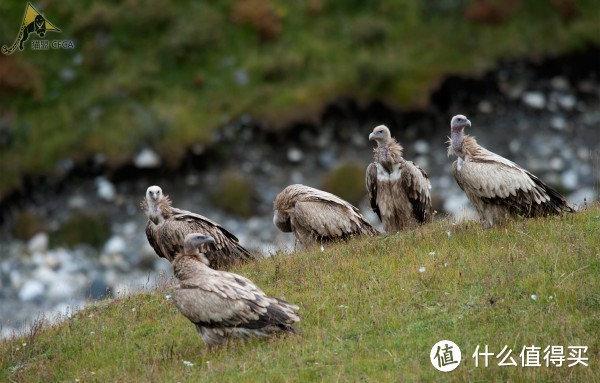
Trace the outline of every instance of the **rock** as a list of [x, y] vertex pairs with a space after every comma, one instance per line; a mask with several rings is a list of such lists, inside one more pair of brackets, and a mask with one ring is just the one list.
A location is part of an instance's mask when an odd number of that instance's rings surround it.
[[555, 157], [550, 160], [550, 168], [555, 171], [559, 171], [563, 169], [564, 167], [564, 162], [562, 158], [558, 157]]
[[576, 170], [571, 169], [566, 171], [561, 175], [561, 180], [564, 187], [568, 189], [573, 190], [577, 188], [579, 179], [578, 180], [578, 175]]
[[330, 169], [334, 166], [336, 162], [336, 157], [332, 150], [326, 150], [328, 151], [321, 152], [318, 156], [318, 161], [319, 165], [326, 169]]
[[67, 203], [68, 207], [72, 210], [81, 209], [85, 207], [87, 203], [87, 202], [86, 198], [80, 195], [76, 195], [69, 198], [69, 199]]
[[550, 127], [556, 130], [557, 130], [561, 131], [566, 129], [567, 127], [567, 122], [565, 118], [561, 116], [553, 116], [550, 120]]
[[366, 146], [367, 142], [367, 140], [364, 134], [356, 133], [354, 133], [351, 137], [351, 141], [354, 146], [360, 148]]
[[239, 69], [234, 72], [233, 76], [234, 80], [238, 85], [242, 85], [242, 86], [246, 85], [249, 81], [249, 76], [246, 70], [244, 69]]
[[576, 105], [577, 101], [575, 97], [573, 95], [569, 94], [563, 94], [557, 96], [557, 101], [560, 107], [564, 109], [569, 111], [573, 109]]
[[95, 181], [97, 192], [98, 197], [106, 201], [111, 202], [115, 200], [116, 196], [116, 190], [114, 185], [104, 177], [100, 176], [101, 177], [97, 177]]
[[161, 164], [161, 158], [156, 152], [149, 148], [145, 148], [137, 154], [134, 159], [134, 165], [138, 168], [158, 168]]
[[27, 247], [29, 254], [38, 253], [43, 253], [48, 250], [49, 238], [48, 233], [40, 232], [32, 237], [28, 242]]
[[126, 241], [123, 237], [116, 235], [112, 237], [105, 243], [104, 250], [104, 252], [110, 254], [118, 253], [120, 254], [124, 253], [127, 247]]
[[288, 161], [289, 161], [293, 163], [298, 163], [302, 161], [304, 157], [303, 153], [300, 149], [296, 148], [291, 148], [287, 150], [287, 155]]
[[73, 69], [69, 68], [63, 68], [60, 72], [59, 77], [65, 82], [70, 82], [75, 79], [76, 75], [76, 73]]
[[534, 109], [543, 109], [546, 105], [546, 98], [544, 94], [540, 92], [527, 92], [523, 94], [522, 99], [525, 104], [530, 107]]
[[429, 144], [424, 140], [418, 140], [414, 142], [413, 147], [413, 148], [418, 155], [425, 155], [429, 153], [430, 147], [429, 149]]
[[24, 283], [19, 292], [18, 296], [21, 301], [31, 301], [43, 296], [45, 290], [45, 286], [40, 282], [36, 280], [29, 280]]
[[509, 149], [512, 154], [515, 154], [519, 152], [521, 148], [521, 144], [519, 140], [515, 139], [514, 139], [510, 141], [509, 145]]
[[57, 301], [63, 299], [68, 299], [72, 298], [76, 295], [77, 291], [77, 287], [75, 285], [68, 277], [63, 275], [61, 278], [57, 278], [54, 282], [50, 283], [47, 293], [48, 298], [52, 299]]
[[568, 200], [571, 205], [576, 208], [583, 207], [585, 202], [588, 204], [595, 200], [599, 197], [598, 193], [592, 188], [586, 188], [582, 188], [568, 195]]
[[488, 114], [493, 112], [493, 106], [491, 102], [485, 100], [478, 103], [478, 109], [481, 113]]
[[566, 78], [557, 76], [551, 79], [551, 86], [556, 90], [561, 91], [565, 91], [569, 90], [570, 86], [568, 81]]
[[97, 300], [102, 300], [108, 297], [113, 296], [108, 285], [105, 280], [100, 277], [96, 277], [92, 282], [86, 294], [86, 298]]

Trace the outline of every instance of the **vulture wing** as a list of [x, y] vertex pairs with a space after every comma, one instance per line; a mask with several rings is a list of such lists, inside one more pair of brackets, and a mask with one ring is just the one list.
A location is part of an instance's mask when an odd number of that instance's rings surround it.
[[401, 185], [413, 207], [413, 212], [414, 216], [419, 222], [424, 223], [430, 220], [431, 215], [430, 182], [428, 176], [419, 166], [410, 161], [404, 161], [401, 166], [401, 172], [402, 176], [400, 179]]
[[299, 307], [277, 299], [268, 297], [248, 279], [235, 274], [227, 273], [229, 275], [217, 276], [200, 276], [194, 280], [188, 280], [182, 283], [179, 288], [174, 291], [173, 296], [174, 303], [184, 316], [197, 325], [205, 327], [241, 327], [255, 329], [261, 328], [268, 325], [289, 324], [296, 322], [299, 318], [295, 312]]
[[302, 226], [323, 238], [342, 238], [354, 234], [374, 234], [374, 230], [370, 224], [364, 220], [352, 205], [339, 204], [328, 201], [305, 201], [296, 203], [294, 213], [295, 224]]
[[372, 210], [376, 213], [379, 219], [381, 220], [381, 215], [379, 207], [377, 204], [377, 163], [373, 162], [367, 167], [365, 183], [366, 185], [368, 196]]
[[158, 254], [172, 261], [175, 255], [183, 250], [183, 245], [186, 235], [192, 233], [199, 233], [210, 236], [214, 239], [215, 243], [207, 245], [200, 251], [204, 252], [212, 267], [216, 265], [227, 265], [243, 259], [250, 259], [252, 256], [245, 248], [240, 245], [237, 238], [231, 233], [224, 228], [209, 219], [198, 214], [182, 211], [178, 209], [178, 213], [167, 220], [160, 226], [156, 241], [160, 251]]

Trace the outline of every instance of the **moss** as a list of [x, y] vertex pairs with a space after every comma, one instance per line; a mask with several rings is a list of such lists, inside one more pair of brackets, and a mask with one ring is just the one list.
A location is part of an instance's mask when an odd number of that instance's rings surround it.
[[325, 176], [322, 183], [322, 187], [327, 191], [336, 195], [344, 199], [353, 204], [358, 204], [365, 194], [366, 190], [364, 184], [365, 170], [363, 167], [351, 162], [347, 162], [342, 164], [331, 171]]
[[218, 207], [228, 212], [239, 215], [243, 217], [250, 217], [253, 213], [253, 202], [256, 196], [256, 192], [252, 183], [246, 179], [233, 172], [226, 172], [220, 177], [217, 190], [213, 193], [212, 198], [213, 203]]
[[34, 235], [39, 232], [45, 231], [45, 227], [44, 223], [36, 213], [30, 210], [26, 210], [20, 212], [15, 216], [13, 225], [12, 232], [15, 238], [22, 240], [28, 240]]
[[93, 246], [98, 249], [107, 241], [111, 233], [110, 224], [107, 216], [102, 214], [94, 215], [87, 213], [76, 213], [66, 220], [51, 238], [52, 245], [62, 245], [71, 247], [78, 244], [85, 243]]

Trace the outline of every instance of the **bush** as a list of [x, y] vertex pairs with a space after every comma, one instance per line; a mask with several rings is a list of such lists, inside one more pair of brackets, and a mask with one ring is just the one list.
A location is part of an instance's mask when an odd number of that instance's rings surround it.
[[78, 244], [88, 244], [98, 249], [101, 248], [110, 236], [111, 232], [110, 224], [108, 219], [104, 214], [94, 215], [87, 213], [75, 213], [62, 224], [55, 234], [52, 239], [53, 245], [63, 245], [68, 247], [72, 247]]
[[217, 191], [213, 193], [212, 198], [213, 203], [218, 207], [228, 212], [239, 215], [243, 217], [250, 217], [253, 213], [253, 201], [256, 196], [256, 192], [251, 182], [233, 172], [226, 172], [220, 178]]
[[331, 171], [325, 176], [322, 183], [323, 189], [340, 197], [355, 205], [357, 205], [366, 193], [364, 182], [365, 174], [365, 168], [354, 163], [344, 163]]
[[13, 225], [12, 232], [15, 238], [25, 241], [28, 240], [36, 234], [40, 232], [45, 231], [45, 227], [44, 223], [36, 213], [30, 210], [26, 210], [20, 212], [15, 216]]

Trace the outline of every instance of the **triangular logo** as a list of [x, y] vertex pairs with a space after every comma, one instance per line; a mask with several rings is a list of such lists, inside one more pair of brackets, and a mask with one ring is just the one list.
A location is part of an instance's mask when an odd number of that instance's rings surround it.
[[60, 32], [60, 29], [46, 19], [32, 4], [28, 2], [26, 8], [18, 35], [15, 41], [11, 46], [3, 45], [1, 50], [3, 54], [8, 55], [12, 54], [16, 49], [23, 50], [24, 48], [24, 44], [32, 33], [36, 33], [39, 37], [43, 38], [46, 32]]

